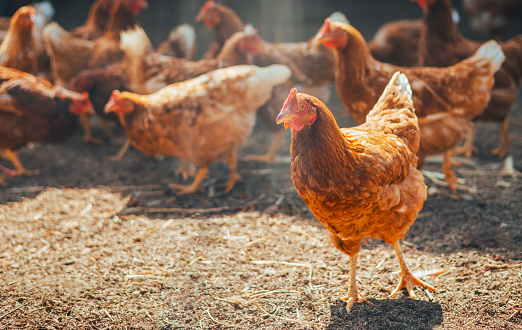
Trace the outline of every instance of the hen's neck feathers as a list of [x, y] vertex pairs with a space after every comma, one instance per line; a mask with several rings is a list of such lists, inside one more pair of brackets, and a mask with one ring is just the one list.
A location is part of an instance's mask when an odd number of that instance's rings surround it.
[[334, 54], [336, 58], [337, 67], [336, 74], [336, 80], [342, 83], [343, 86], [350, 86], [364, 80], [365, 75], [367, 75], [368, 67], [370, 67], [370, 62], [374, 60], [366, 43], [361, 33], [350, 25], [346, 25], [344, 29], [348, 35], [348, 43], [343, 47], [338, 47], [334, 49]]
[[425, 28], [421, 30], [425, 35], [425, 39], [428, 40], [437, 39], [446, 42], [454, 43], [461, 42], [465, 39], [460, 32], [454, 22], [452, 14], [452, 7], [449, 0], [439, 0], [434, 2], [430, 7], [426, 7], [423, 17]]
[[127, 8], [124, 1], [121, 1], [116, 5], [117, 7], [112, 14], [110, 19], [107, 25], [106, 30], [102, 37], [116, 40], [120, 40], [120, 32], [129, 29], [133, 27], [137, 22], [135, 15]]
[[217, 7], [221, 16], [220, 22], [215, 26], [214, 31], [216, 41], [221, 45], [223, 45], [227, 39], [231, 37], [234, 33], [240, 31], [244, 29], [244, 25], [242, 21], [233, 10], [225, 6], [219, 5]]
[[346, 140], [332, 114], [325, 106], [313, 103], [317, 110], [317, 116], [315, 122], [310, 126], [305, 126], [301, 131], [292, 130], [291, 155], [291, 159], [298, 157], [303, 162], [317, 170], [327, 170], [331, 162], [344, 163], [335, 160], [343, 159], [347, 159], [348, 163], [353, 162], [346, 158], [352, 156], [355, 162], [355, 153], [347, 152], [350, 148], [350, 143]]
[[85, 23], [85, 26], [93, 30], [102, 29], [104, 28], [108, 18], [108, 14], [103, 7], [105, 4], [106, 0], [97, 0], [93, 5], [89, 13]]

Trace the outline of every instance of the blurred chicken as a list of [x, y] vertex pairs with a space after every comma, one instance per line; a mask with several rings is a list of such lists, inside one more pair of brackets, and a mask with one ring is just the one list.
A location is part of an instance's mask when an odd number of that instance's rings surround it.
[[420, 37], [422, 25], [422, 20], [399, 20], [386, 23], [379, 28], [372, 39], [368, 42], [368, 46], [373, 57], [380, 61], [399, 66], [407, 66], [411, 67], [419, 65], [418, 60], [418, 45]]
[[101, 67], [108, 64], [123, 59], [123, 53], [119, 46], [120, 36], [120, 32], [132, 27], [137, 23], [136, 18], [141, 9], [147, 8], [148, 4], [145, 0], [118, 0], [111, 9], [111, 17], [106, 30], [101, 37], [93, 40], [72, 37], [71, 34], [54, 22], [46, 26], [43, 33], [47, 49], [51, 59], [51, 64], [56, 83], [65, 87], [69, 87], [71, 78], [75, 76], [78, 72], [84, 69], [89, 68]]
[[[428, 1], [419, 1], [419, 5], [423, 8], [423, 19], [424, 25], [420, 42], [419, 56], [421, 64], [429, 66], [444, 67], [452, 65], [468, 57], [480, 47], [482, 43], [464, 38], [451, 18], [452, 7], [449, 0], [430, 0]], [[492, 152], [500, 157], [504, 157], [508, 149], [509, 144], [508, 125], [508, 116], [517, 99], [517, 88], [520, 84], [522, 77], [522, 34], [500, 44], [505, 55], [505, 61], [498, 73], [496, 74], [490, 102], [482, 114], [475, 119], [479, 121], [493, 121], [501, 123], [501, 134], [500, 145]], [[469, 158], [473, 150], [475, 130], [475, 124], [467, 136], [463, 151]]]
[[91, 6], [86, 20], [84, 24], [75, 28], [70, 31], [70, 35], [73, 37], [91, 40], [102, 36], [106, 28], [107, 23], [110, 19], [110, 12], [113, 5], [116, 0], [96, 0]]
[[[423, 25], [422, 19], [417, 19], [413, 20], [399, 20], [386, 23], [379, 28], [372, 39], [368, 42], [368, 46], [373, 57], [380, 61], [399, 66], [403, 66], [410, 67], [419, 66], [419, 42]], [[460, 14], [455, 10], [453, 10], [452, 16], [455, 23], [458, 24], [460, 20]]]
[[17, 156], [16, 150], [30, 142], [52, 143], [64, 141], [74, 133], [78, 127], [78, 117], [95, 112], [86, 94], [81, 94], [53, 85], [47, 80], [10, 68], [0, 67], [0, 147], [6, 154], [16, 168], [18, 175], [30, 175], [39, 173], [38, 170], [31, 171], [24, 168]]
[[[280, 105], [286, 98], [289, 88], [299, 85], [305, 92], [317, 95], [327, 102], [330, 96], [330, 85], [334, 81], [335, 71], [335, 59], [332, 52], [323, 45], [316, 44], [314, 37], [305, 42], [283, 43], [273, 43], [262, 40], [255, 29], [251, 25], [247, 25], [243, 33], [240, 50], [244, 53], [242, 57], [237, 57], [232, 62], [232, 57], [228, 57], [229, 61], [224, 65], [253, 64], [263, 67], [273, 64], [285, 64], [292, 70], [292, 76], [288, 81], [274, 89], [273, 95], [267, 103], [261, 107], [258, 113], [267, 128], [274, 133], [271, 143], [265, 155], [249, 155], [244, 158], [249, 161], [272, 162], [274, 160], [284, 132], [279, 125], [274, 125], [274, 121], [280, 109]], [[341, 12], [336, 12], [329, 16], [337, 21], [348, 23], [346, 18]], [[238, 38], [238, 32], [231, 38]]]
[[[44, 26], [51, 21], [55, 13], [54, 8], [51, 2], [46, 0], [46, 1], [37, 2], [32, 4], [36, 11], [36, 14], [34, 19], [34, 23], [38, 31], [41, 31]], [[10, 22], [12, 17], [0, 17], [0, 44], [5, 37], [9, 28]]]
[[0, 66], [9, 67], [35, 75], [41, 74], [43, 75], [50, 73], [49, 58], [46, 53], [40, 30], [35, 24], [36, 16], [36, 10], [31, 6], [25, 6], [18, 9], [13, 16], [6, 36], [0, 46]]
[[113, 112], [119, 115], [122, 124], [131, 142], [138, 150], [151, 155], [164, 155], [176, 157], [183, 161], [188, 161], [200, 168], [191, 186], [171, 185], [173, 189], [180, 189], [179, 194], [197, 193], [211, 163], [228, 157], [230, 172], [225, 191], [230, 191], [240, 178], [237, 172], [236, 149], [245, 143], [253, 128], [258, 107], [265, 103], [271, 95], [273, 87], [287, 80], [291, 73], [287, 67], [280, 65], [274, 65], [266, 68], [261, 68], [254, 66], [238, 66], [215, 70], [196, 78], [167, 86], [150, 95], [141, 95], [133, 93], [115, 91], [106, 106], [106, 112]]
[[204, 59], [211, 58], [216, 58], [220, 52], [226, 41], [229, 38], [235, 33], [244, 30], [244, 25], [242, 21], [233, 10], [223, 5], [215, 3], [213, 0], [207, 0], [204, 5], [200, 10], [196, 18], [196, 22], [204, 22], [207, 27], [213, 29], [214, 35], [214, 39], [210, 47], [203, 56]]
[[377, 238], [393, 246], [399, 259], [401, 270], [401, 281], [391, 296], [406, 288], [411, 298], [415, 298], [413, 287], [418, 285], [432, 290], [436, 289], [416, 278], [408, 268], [399, 243], [415, 220], [427, 197], [427, 191], [422, 174], [416, 168], [417, 158], [415, 154], [419, 148], [420, 134], [412, 98], [412, 91], [405, 75], [396, 72], [371, 111], [367, 115], [365, 123], [357, 127], [340, 129], [330, 111], [319, 99], [292, 89], [276, 121], [292, 128], [291, 157], [291, 176], [294, 187], [315, 216], [327, 229], [334, 246], [350, 257], [350, 277], [346, 308], [349, 313], [355, 303], [360, 300], [356, 284], [356, 266], [361, 240]]
[[134, 92], [142, 94], [150, 94], [170, 84], [197, 77], [199, 75], [218, 68], [218, 62], [214, 59], [206, 59], [195, 61], [164, 55], [154, 51], [153, 47], [149, 39], [144, 30], [140, 26], [122, 33], [120, 46], [124, 53], [124, 56], [127, 63], [127, 71], [126, 73], [129, 84], [129, 89]]
[[510, 21], [520, 8], [522, 0], [497, 0], [493, 1], [489, 0], [463, 0], [463, 8], [470, 20], [471, 26], [489, 37], [493, 37], [497, 40], [503, 40], [506, 32], [508, 30]]
[[[105, 131], [103, 138], [112, 138], [112, 132], [107, 120], [118, 122], [118, 118], [113, 114], [104, 114], [104, 107], [111, 95], [113, 90], [128, 90], [127, 83], [124, 72], [127, 68], [125, 61], [119, 61], [103, 67], [81, 70], [72, 80], [71, 85], [73, 90], [80, 93], [84, 92], [88, 93], [90, 101], [92, 102], [96, 115], [100, 120]], [[88, 142], [101, 143], [101, 140], [91, 137], [91, 131], [87, 117], [82, 117], [82, 125], [84, 129], [84, 140]]]
[[426, 155], [445, 153], [442, 168], [448, 185], [452, 191], [456, 191], [456, 177], [452, 169], [451, 157], [453, 148], [459, 143], [468, 131], [471, 119], [480, 114], [489, 102], [494, 81], [493, 74], [498, 71], [504, 60], [504, 56], [498, 44], [493, 40], [487, 43], [469, 58], [451, 67], [445, 68], [417, 67], [399, 67], [377, 61], [373, 58], [363, 37], [353, 26], [337, 22], [331, 23], [327, 19], [317, 40], [333, 49], [337, 60], [336, 85], [338, 94], [347, 110], [358, 123], [364, 122], [370, 106], [377, 101], [378, 97], [395, 71], [404, 72], [409, 78], [413, 91], [413, 96], [421, 132], [421, 141], [418, 153], [419, 161], [418, 168], [422, 167]]
[[197, 44], [196, 39], [196, 35], [193, 27], [187, 24], [182, 24], [173, 29], [170, 33], [168, 39], [162, 42], [157, 48], [157, 52], [166, 55], [191, 60], [195, 59], [196, 48]]

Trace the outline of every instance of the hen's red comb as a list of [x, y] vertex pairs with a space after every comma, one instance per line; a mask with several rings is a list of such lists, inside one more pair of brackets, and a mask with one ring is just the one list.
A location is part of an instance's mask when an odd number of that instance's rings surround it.
[[200, 13], [202, 13], [206, 11], [210, 8], [213, 7], [214, 3], [214, 0], [207, 0], [204, 5], [200, 10]]
[[297, 104], [297, 90], [295, 87], [291, 89], [290, 93], [285, 101], [284, 106], [283, 104], [283, 109], [292, 108]]
[[320, 34], [323, 34], [329, 31], [330, 29], [330, 18], [326, 18], [324, 22], [323, 28], [321, 29]]

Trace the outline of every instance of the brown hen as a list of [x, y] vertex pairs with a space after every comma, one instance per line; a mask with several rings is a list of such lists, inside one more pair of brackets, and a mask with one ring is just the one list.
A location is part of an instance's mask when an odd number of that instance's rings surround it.
[[207, 27], [212, 29], [214, 33], [214, 38], [208, 50], [204, 54], [203, 59], [216, 58], [218, 54], [219, 54], [227, 39], [231, 37], [235, 33], [243, 30], [244, 26], [243, 22], [233, 10], [223, 5], [214, 2], [214, 0], [207, 0], [204, 5], [200, 10], [196, 18], [196, 22], [204, 22]]
[[419, 285], [435, 291], [431, 286], [415, 278], [406, 264], [399, 243], [415, 220], [427, 197], [423, 176], [416, 168], [417, 158], [415, 154], [419, 148], [420, 134], [412, 98], [412, 92], [406, 76], [397, 72], [393, 76], [374, 107], [369, 113], [364, 124], [351, 128], [339, 128], [331, 112], [319, 99], [292, 89], [276, 121], [292, 128], [291, 157], [291, 179], [296, 190], [318, 220], [326, 227], [335, 246], [350, 257], [350, 276], [346, 307], [348, 312], [359, 299], [356, 282], [356, 266], [361, 240], [377, 238], [393, 246], [399, 259], [402, 279], [392, 296], [405, 287], [412, 298], [416, 297], [412, 286]]
[[[481, 46], [482, 42], [473, 41], [465, 38], [459, 31], [452, 19], [452, 7], [449, 0], [418, 1], [423, 7], [423, 28], [419, 48], [419, 58], [422, 65], [438, 67], [445, 67], [450, 66], [470, 56]], [[508, 116], [517, 99], [517, 90], [522, 78], [522, 34], [500, 44], [505, 56], [505, 60], [501, 68], [495, 75], [495, 82], [491, 94], [491, 98], [483, 113], [476, 117], [475, 121], [492, 121], [501, 123], [501, 134], [500, 145], [492, 152], [500, 157], [504, 157], [508, 149], [509, 144], [508, 127]], [[462, 151], [469, 157], [472, 153], [475, 130], [475, 124], [469, 133]]]
[[78, 128], [78, 116], [94, 113], [92, 105], [86, 93], [82, 94], [67, 90], [59, 86], [55, 86], [46, 80], [21, 71], [0, 66], [0, 148], [4, 150], [16, 169], [19, 175], [30, 175], [39, 173], [39, 171], [26, 170], [16, 155], [16, 150], [30, 142], [50, 143], [63, 141], [70, 137]]
[[376, 102], [380, 94], [395, 71], [404, 72], [409, 78], [413, 92], [413, 96], [421, 130], [421, 141], [418, 153], [419, 161], [418, 168], [422, 167], [426, 155], [442, 153], [445, 155], [442, 167], [447, 183], [453, 192], [456, 188], [456, 177], [452, 170], [451, 152], [467, 133], [471, 119], [480, 114], [489, 101], [494, 80], [493, 75], [500, 67], [505, 58], [500, 47], [494, 40], [487, 43], [469, 58], [451, 67], [445, 68], [419, 67], [399, 67], [378, 61], [373, 58], [364, 39], [358, 30], [350, 25], [326, 20], [322, 31], [317, 40], [333, 49], [336, 57], [337, 67], [335, 80], [338, 94], [347, 110], [358, 123], [364, 122], [370, 106]]

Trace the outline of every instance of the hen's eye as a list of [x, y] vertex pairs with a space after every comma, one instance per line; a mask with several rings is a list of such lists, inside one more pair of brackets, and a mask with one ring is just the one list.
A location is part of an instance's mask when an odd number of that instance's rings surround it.
[[304, 111], [306, 106], [304, 105], [306, 104], [302, 103], [298, 105], [298, 110], [300, 111]]

